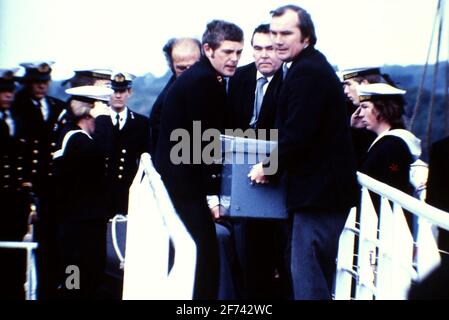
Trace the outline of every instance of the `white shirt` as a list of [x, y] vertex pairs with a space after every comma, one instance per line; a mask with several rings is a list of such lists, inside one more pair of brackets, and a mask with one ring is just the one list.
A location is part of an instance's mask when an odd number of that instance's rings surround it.
[[121, 130], [125, 124], [127, 119], [128, 111], [127, 107], [124, 107], [122, 111], [118, 113], [115, 111], [111, 108], [110, 109], [110, 114], [113, 125], [115, 126], [117, 121], [116, 117], [117, 113], [119, 116], [119, 129]]
[[40, 103], [40, 108], [44, 121], [47, 121], [49, 117], [49, 106], [45, 98], [43, 98], [38, 101], [34, 100], [32, 100], [35, 105], [35, 106], [39, 106], [39, 101]]
[[0, 119], [2, 119], [4, 120], [7, 125], [8, 125], [9, 129], [9, 134], [10, 136], [14, 136], [15, 132], [15, 123], [11, 116], [10, 110], [4, 110], [3, 112], [5, 113], [6, 119], [3, 119], [3, 117], [3, 115], [0, 111]]

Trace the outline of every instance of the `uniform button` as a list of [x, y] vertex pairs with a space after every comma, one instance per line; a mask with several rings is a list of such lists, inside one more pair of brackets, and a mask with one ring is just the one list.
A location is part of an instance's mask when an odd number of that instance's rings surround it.
[[109, 157], [106, 157], [105, 160], [108, 161], [109, 159]]
[[38, 163], [38, 159], [37, 161], [36, 159], [32, 161], [35, 165], [36, 164]]
[[126, 149], [122, 149], [122, 153], [125, 154], [126, 154], [127, 150], [126, 152]]
[[121, 162], [125, 162], [125, 159], [123, 158], [120, 159]]
[[11, 167], [8, 165], [4, 165], [5, 170], [6, 169], [9, 169]]
[[52, 173], [48, 173], [48, 176], [52, 176]]
[[38, 154], [40, 152], [37, 150], [33, 150], [34, 155], [35, 154]]
[[124, 168], [125, 167], [121, 166], [120, 165], [119, 170], [124, 170]]
[[39, 143], [39, 140], [34, 140], [34, 143], [37, 144]]
[[9, 188], [9, 185], [4, 185], [5, 190], [6, 189]]
[[122, 179], [122, 175], [118, 175], [118, 179]]
[[23, 157], [19, 156], [18, 159], [19, 160], [23, 160]]
[[51, 142], [51, 146], [55, 147], [56, 145], [57, 144], [53, 142], [52, 144]]
[[18, 181], [22, 181], [23, 179], [24, 178], [20, 177], [19, 176]]
[[37, 173], [37, 170], [32, 170], [32, 173], [35, 174]]
[[10, 178], [10, 175], [4, 175], [5, 180], [6, 179]]
[[24, 169], [21, 167], [17, 167], [18, 172], [19, 171], [22, 171]]
[[217, 177], [214, 173], [212, 176], [213, 180], [214, 179]]

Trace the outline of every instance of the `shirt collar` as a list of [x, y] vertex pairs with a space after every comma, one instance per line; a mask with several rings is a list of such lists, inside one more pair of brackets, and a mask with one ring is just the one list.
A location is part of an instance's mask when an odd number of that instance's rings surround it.
[[264, 76], [261, 72], [257, 70], [256, 79], [256, 81], [262, 77], [265, 77], [268, 81], [268, 83], [273, 79], [274, 75], [268, 76]]
[[121, 122], [122, 122], [126, 121], [127, 117], [127, 114], [128, 108], [125, 106], [122, 111], [121, 111], [118, 113], [111, 108], [112, 107], [108, 107], [110, 108], [110, 115], [111, 117], [115, 122], [116, 116], [118, 114]]

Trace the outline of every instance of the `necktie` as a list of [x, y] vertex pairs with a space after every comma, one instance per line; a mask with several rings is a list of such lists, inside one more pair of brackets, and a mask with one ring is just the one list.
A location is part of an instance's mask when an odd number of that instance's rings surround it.
[[36, 107], [35, 112], [36, 118], [39, 120], [37, 121], [44, 122], [45, 120], [42, 111], [42, 104], [40, 100], [35, 100], [35, 107]]
[[14, 136], [15, 130], [14, 123], [13, 119], [12, 119], [7, 111], [3, 110], [2, 113], [2, 117], [4, 121], [7, 125], [9, 129], [9, 134], [10, 136]]
[[120, 128], [120, 117], [118, 113], [117, 112], [115, 119], [116, 119], [115, 128], [118, 132]]
[[263, 86], [269, 81], [264, 77], [260, 77], [257, 81], [255, 96], [254, 105], [253, 117], [251, 122], [250, 124], [251, 126], [255, 126], [258, 120], [263, 99], [264, 95]]
[[283, 80], [284, 80], [287, 74], [289, 69], [287, 64], [285, 63], [284, 63], [282, 68], [283, 70]]

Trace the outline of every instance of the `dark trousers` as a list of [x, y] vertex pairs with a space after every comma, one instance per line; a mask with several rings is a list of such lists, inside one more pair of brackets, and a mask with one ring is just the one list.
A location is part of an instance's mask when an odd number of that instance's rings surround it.
[[[59, 274], [62, 275], [59, 282], [59, 288], [60, 298], [65, 299], [94, 299], [99, 298], [99, 293], [104, 280], [106, 252], [106, 233], [107, 221], [103, 219], [97, 219], [93, 220], [73, 221], [65, 221], [60, 224], [58, 229], [59, 233], [59, 242], [60, 270]], [[80, 279], [79, 284], [79, 289], [67, 288], [67, 278], [75, 273], [71, 269], [67, 269], [68, 266], [76, 266], [79, 270]]]
[[218, 247], [220, 267], [218, 296], [216, 297], [220, 300], [235, 300], [239, 298], [238, 293], [238, 286], [239, 278], [236, 255], [234, 244], [232, 225], [226, 222], [215, 223]]
[[349, 210], [335, 211], [331, 212], [327, 211], [313, 211], [302, 210], [294, 212], [292, 219], [291, 260], [291, 273], [295, 300], [330, 300], [332, 297], [333, 282], [336, 269], [336, 259], [337, 255], [339, 238], [345, 224]]
[[[26, 250], [22, 249], [0, 248], [0, 300], [25, 300], [25, 294], [24, 287], [26, 271]], [[13, 191], [9, 192], [1, 190], [0, 193], [0, 241], [14, 241], [21, 242], [27, 231], [27, 223], [29, 210], [27, 207], [26, 199], [22, 193]], [[1, 189], [4, 185], [0, 185]]]
[[197, 249], [197, 258], [195, 280], [193, 299], [198, 300], [213, 300], [217, 299], [219, 276], [219, 258], [216, 231], [212, 217], [206, 201], [206, 195], [193, 198], [189, 198], [171, 195], [172, 201], [178, 214], [195, 242]]
[[234, 232], [237, 252], [242, 275], [241, 292], [242, 299], [288, 299], [291, 295], [289, 268], [287, 246], [289, 238], [287, 221], [281, 220], [253, 219], [241, 219], [234, 222]]

